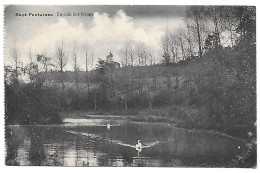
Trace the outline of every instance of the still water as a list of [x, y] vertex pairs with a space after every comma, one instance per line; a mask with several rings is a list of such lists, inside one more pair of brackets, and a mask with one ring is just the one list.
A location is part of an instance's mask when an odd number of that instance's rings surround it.
[[[6, 127], [6, 165], [33, 165], [56, 166], [160, 166], [183, 167], [226, 167], [235, 156], [243, 151], [245, 144], [244, 142], [220, 135], [205, 133], [192, 132], [163, 123], [138, 123], [129, 121], [122, 119], [121, 120], [116, 117], [107, 119], [101, 117], [98, 119], [93, 118], [87, 119], [64, 119], [64, 124], [51, 126], [44, 125], [34, 125], [30, 126], [14, 125]], [[136, 148], [137, 140], [141, 140], [142, 148]]]

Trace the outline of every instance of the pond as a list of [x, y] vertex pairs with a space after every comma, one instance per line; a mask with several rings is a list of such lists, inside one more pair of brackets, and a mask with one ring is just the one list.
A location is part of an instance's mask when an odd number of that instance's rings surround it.
[[[94, 115], [91, 119], [64, 119], [64, 124], [58, 125], [34, 125], [30, 126], [24, 125], [11, 125], [6, 127], [6, 165], [23, 165], [27, 166], [31, 165], [58, 166], [139, 166], [174, 167], [226, 167], [231, 160], [237, 155], [243, 151], [245, 144], [243, 141], [238, 140], [221, 135], [208, 133], [193, 132], [185, 129], [175, 127], [174, 125], [163, 123], [140, 123], [128, 121], [117, 117], [101, 118], [96, 119]], [[140, 140], [142, 148], [136, 148], [137, 140]]]

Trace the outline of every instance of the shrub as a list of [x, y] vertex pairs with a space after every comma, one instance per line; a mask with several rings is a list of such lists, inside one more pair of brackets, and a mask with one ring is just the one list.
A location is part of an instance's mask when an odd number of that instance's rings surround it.
[[170, 105], [171, 103], [171, 96], [170, 92], [166, 91], [162, 91], [157, 95], [155, 95], [152, 101], [152, 105], [156, 107], [165, 106]]
[[5, 87], [7, 92], [5, 100], [6, 100], [5, 118], [7, 124], [50, 124], [61, 123], [61, 119], [59, 117], [60, 104], [59, 100], [59, 96], [58, 92], [54, 89], [35, 84], [25, 84], [18, 87], [16, 86], [6, 84]]

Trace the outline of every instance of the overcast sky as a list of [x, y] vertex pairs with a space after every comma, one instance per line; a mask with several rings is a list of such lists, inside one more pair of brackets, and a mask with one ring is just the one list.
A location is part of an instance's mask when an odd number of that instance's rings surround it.
[[[114, 54], [114, 60], [120, 62], [120, 58], [118, 53], [126, 40], [145, 43], [148, 46], [152, 47], [158, 59], [161, 48], [161, 39], [165, 33], [166, 29], [173, 31], [184, 26], [183, 22], [181, 18], [185, 15], [185, 6], [6, 6], [5, 11], [5, 64], [10, 65], [14, 62], [10, 54], [10, 50], [15, 46], [18, 50], [19, 59], [25, 64], [29, 62], [28, 57], [28, 52], [30, 48], [34, 54], [45, 52], [48, 56], [55, 57], [55, 50], [58, 44], [63, 40], [65, 41], [66, 50], [70, 55], [69, 63], [66, 69], [71, 70], [73, 66], [71, 55], [73, 42], [75, 42], [78, 50], [78, 55], [80, 59], [80, 69], [84, 71], [85, 57], [84, 53], [87, 46], [90, 52], [94, 51], [94, 58], [95, 62], [99, 58], [104, 59], [108, 55], [110, 51]], [[51, 13], [55, 16], [45, 17], [16, 17], [16, 13], [24, 14], [35, 13]], [[57, 17], [57, 12], [64, 13], [79, 13], [83, 12], [88, 13], [94, 13], [94, 16], [79, 16]]]

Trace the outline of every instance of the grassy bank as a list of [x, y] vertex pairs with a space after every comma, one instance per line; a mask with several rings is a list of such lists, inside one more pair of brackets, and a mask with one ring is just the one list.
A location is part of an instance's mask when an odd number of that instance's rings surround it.
[[61, 118], [87, 118], [85, 119], [92, 118], [110, 118], [110, 116], [119, 116], [117, 118], [123, 118], [127, 119], [131, 121], [140, 122], [161, 122], [171, 124], [173, 124], [178, 127], [183, 128], [190, 130], [201, 130], [214, 132], [218, 133], [222, 133], [238, 138], [244, 139], [248, 140], [247, 131], [243, 128], [239, 129], [239, 127], [234, 127], [232, 128], [228, 127], [220, 126], [216, 128], [216, 126], [209, 126], [206, 119], [205, 121], [204, 118], [206, 113], [194, 107], [166, 106], [165, 107], [153, 108], [152, 110], [148, 109], [138, 109], [126, 111], [122, 110], [123, 111], [108, 111], [104, 110], [94, 111], [81, 111], [61, 112], [60, 114]]

